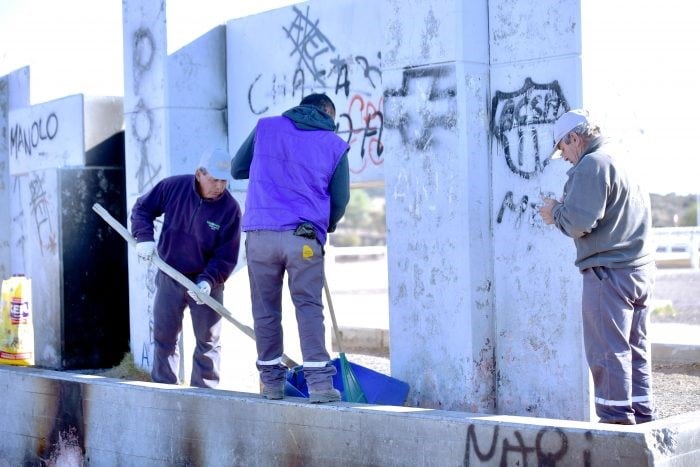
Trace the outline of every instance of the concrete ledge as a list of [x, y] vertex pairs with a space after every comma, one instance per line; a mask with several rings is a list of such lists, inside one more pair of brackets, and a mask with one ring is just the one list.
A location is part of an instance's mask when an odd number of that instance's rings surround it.
[[[339, 331], [342, 342], [343, 351], [350, 353], [361, 353], [375, 355], [388, 355], [390, 347], [389, 336], [389, 331], [386, 329], [351, 327], [339, 327]], [[332, 350], [338, 352], [339, 350], [334, 333], [331, 333]]]
[[643, 466], [655, 465], [700, 466], [700, 411], [634, 427], [612, 426], [581, 422], [506, 416], [494, 416], [411, 408], [339, 403], [312, 406], [301, 399], [266, 401], [256, 395], [117, 380], [31, 368], [1, 366], [0, 371], [0, 408], [3, 418], [0, 428], [0, 465], [37, 465], [41, 464], [115, 466], [193, 465], [202, 466], [240, 465], [253, 466], [288, 465], [358, 466], [363, 465], [397, 466], [402, 465], [548, 465]]
[[653, 362], [673, 363], [700, 363], [700, 345], [671, 344], [663, 343], [652, 343], [652, 349], [651, 351]]

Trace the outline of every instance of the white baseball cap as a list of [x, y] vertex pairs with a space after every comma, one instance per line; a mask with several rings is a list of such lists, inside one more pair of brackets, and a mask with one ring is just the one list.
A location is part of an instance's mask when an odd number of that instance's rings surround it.
[[560, 141], [572, 130], [580, 124], [589, 122], [589, 111], [582, 109], [574, 109], [565, 113], [558, 118], [554, 124], [553, 129], [554, 145], [549, 159], [557, 159], [561, 158], [561, 152], [558, 148]]
[[228, 152], [224, 149], [216, 148], [203, 154], [200, 160], [198, 167], [205, 168], [209, 174], [216, 179], [223, 180], [228, 180], [232, 178], [231, 173], [231, 158]]

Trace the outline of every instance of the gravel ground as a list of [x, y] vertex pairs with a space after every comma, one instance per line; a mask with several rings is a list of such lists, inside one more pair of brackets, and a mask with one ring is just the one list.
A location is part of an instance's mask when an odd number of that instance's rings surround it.
[[[659, 418], [666, 418], [672, 416], [694, 411], [700, 411], [700, 363], [693, 364], [659, 364], [653, 365], [653, 393], [657, 408]], [[390, 376], [390, 362], [389, 358], [357, 354], [346, 354], [348, 360], [354, 363], [379, 372]]]
[[[675, 364], [661, 363], [653, 365], [653, 390], [658, 412], [660, 418], [666, 418], [671, 416], [694, 411], [700, 411], [700, 361], [693, 364]], [[656, 293], [658, 299], [671, 301], [675, 312], [652, 316], [651, 323], [658, 322], [700, 325], [700, 271], [682, 270], [665, 271], [661, 269], [657, 278]], [[390, 375], [390, 359], [386, 357], [347, 353], [347, 360], [386, 375]], [[90, 371], [94, 374], [119, 378], [149, 380], [148, 375], [139, 370], [135, 370], [131, 364], [125, 369], [120, 367], [103, 372]], [[257, 390], [257, 380], [255, 368], [251, 366], [247, 375], [253, 383], [250, 387], [235, 389], [250, 392]]]
[[[700, 362], [686, 364], [677, 364], [663, 363], [653, 364], [652, 374], [653, 394], [657, 408], [659, 418], [666, 418], [671, 416], [694, 411], [700, 411]], [[671, 301], [674, 313], [652, 315], [650, 322], [700, 325], [700, 272], [687, 269], [666, 270], [660, 269], [656, 279], [655, 294], [657, 299]], [[347, 360], [390, 376], [390, 362], [389, 358], [347, 353]], [[697, 342], [700, 344], [700, 335]]]

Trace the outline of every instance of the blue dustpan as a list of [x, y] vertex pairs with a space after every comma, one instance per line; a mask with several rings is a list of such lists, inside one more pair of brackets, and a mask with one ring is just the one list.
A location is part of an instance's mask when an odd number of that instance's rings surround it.
[[[369, 404], [403, 406], [410, 388], [407, 383], [354, 363], [349, 362]], [[285, 396], [296, 397], [308, 397], [308, 390], [301, 365], [287, 371], [287, 382], [285, 388]], [[339, 357], [330, 362], [335, 366], [337, 371], [333, 379], [333, 386], [340, 391], [344, 401], [345, 398]]]

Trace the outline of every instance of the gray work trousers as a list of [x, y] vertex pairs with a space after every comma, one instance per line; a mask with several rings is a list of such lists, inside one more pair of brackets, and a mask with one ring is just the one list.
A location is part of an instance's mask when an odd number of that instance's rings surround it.
[[[220, 354], [221, 316], [205, 304], [198, 305], [189, 295], [186, 288], [159, 270], [156, 276], [157, 291], [154, 299], [153, 316], [154, 359], [150, 377], [155, 382], [173, 384], [178, 384], [179, 365], [180, 361], [178, 342], [181, 333], [185, 307], [189, 307], [196, 345], [194, 350], [190, 386], [216, 388], [220, 379]], [[212, 287], [210, 296], [222, 304], [224, 286], [220, 284]]]
[[317, 240], [293, 235], [293, 231], [274, 231], [261, 230], [247, 232], [246, 251], [258, 358], [257, 365], [264, 386], [275, 387], [284, 384], [287, 369], [280, 363], [283, 352], [282, 299], [283, 278], [286, 270], [288, 277], [288, 286], [295, 309], [301, 349], [304, 362], [304, 375], [310, 391], [321, 391], [332, 388], [332, 376], [337, 372], [329, 361], [329, 355], [325, 346], [325, 333], [322, 296], [324, 273], [323, 249]]
[[583, 270], [583, 292], [582, 309], [584, 340], [587, 359], [594, 383], [596, 412], [602, 422], [635, 424], [650, 421], [656, 418], [652, 397], [652, 379], [650, 355], [650, 343], [647, 337], [647, 326], [650, 312], [649, 305], [651, 299], [656, 266], [652, 263], [641, 267], [619, 268], [595, 267]]

